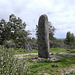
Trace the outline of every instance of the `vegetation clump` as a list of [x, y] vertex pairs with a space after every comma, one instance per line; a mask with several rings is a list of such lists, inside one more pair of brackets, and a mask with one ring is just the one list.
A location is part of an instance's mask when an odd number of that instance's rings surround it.
[[8, 50], [0, 49], [0, 75], [27, 75], [28, 71], [27, 65], [27, 61], [24, 59], [20, 59], [20, 60], [16, 58], [14, 58], [13, 54], [14, 54], [13, 50]]

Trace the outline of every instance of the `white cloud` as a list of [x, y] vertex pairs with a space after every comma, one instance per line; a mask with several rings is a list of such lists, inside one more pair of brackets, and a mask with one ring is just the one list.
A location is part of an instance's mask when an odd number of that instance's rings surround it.
[[26, 22], [27, 25], [27, 29], [31, 31], [33, 34], [32, 36], [36, 36], [34, 35], [35, 33], [35, 28], [38, 23], [39, 16], [42, 14], [46, 14], [48, 15], [49, 21], [51, 21], [53, 26], [57, 29], [55, 33], [55, 37], [62, 38], [64, 38], [66, 34], [67, 31], [70, 31], [75, 34], [75, 24], [74, 26], [75, 22], [75, 0], [0, 0], [0, 19], [1, 19], [3, 18], [7, 20], [9, 15], [13, 13], [14, 14], [18, 17], [19, 16], [22, 20]]

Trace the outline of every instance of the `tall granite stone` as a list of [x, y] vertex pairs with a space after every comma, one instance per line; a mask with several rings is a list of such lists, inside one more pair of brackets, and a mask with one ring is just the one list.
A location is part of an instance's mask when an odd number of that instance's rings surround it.
[[47, 15], [43, 14], [45, 15], [41, 15], [39, 19], [38, 26], [38, 57], [45, 58], [49, 58], [49, 30], [48, 19]]

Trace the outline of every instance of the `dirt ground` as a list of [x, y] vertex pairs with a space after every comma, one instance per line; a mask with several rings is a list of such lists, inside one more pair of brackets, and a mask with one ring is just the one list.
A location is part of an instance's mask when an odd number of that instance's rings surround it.
[[[36, 57], [31, 58], [30, 60], [34, 62], [45, 60], [54, 61], [56, 61], [62, 58], [62, 57], [58, 55], [61, 55], [70, 56], [71, 55], [75, 56], [75, 53], [57, 53], [59, 54], [54, 53], [50, 53], [50, 57], [51, 58], [47, 59]], [[24, 56], [31, 55], [38, 55], [38, 53], [28, 53], [26, 54], [18, 54], [13, 56], [16, 58], [23, 59]], [[65, 69], [62, 70], [62, 69], [59, 70], [63, 73], [61, 74], [64, 75], [64, 72], [68, 74], [73, 71], [75, 71], [75, 68], [68, 68], [67, 70]], [[44, 74], [47, 75], [49, 74]]]
[[[58, 56], [58, 54], [63, 55], [75, 55], [75, 53], [61, 53], [55, 54], [57, 53], [50, 53], [50, 59], [53, 60], [58, 60], [62, 57]], [[24, 57], [24, 56], [31, 55], [38, 55], [38, 53], [29, 53], [25, 54], [19, 54], [13, 55], [16, 57], [20, 59]]]

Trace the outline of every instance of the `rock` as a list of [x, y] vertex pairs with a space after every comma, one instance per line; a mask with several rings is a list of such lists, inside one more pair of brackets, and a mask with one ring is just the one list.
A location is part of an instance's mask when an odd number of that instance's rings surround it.
[[67, 51], [70, 51], [70, 49], [67, 49]]
[[41, 15], [39, 19], [38, 26], [38, 57], [45, 58], [49, 58], [49, 30], [48, 19], [47, 15]]

